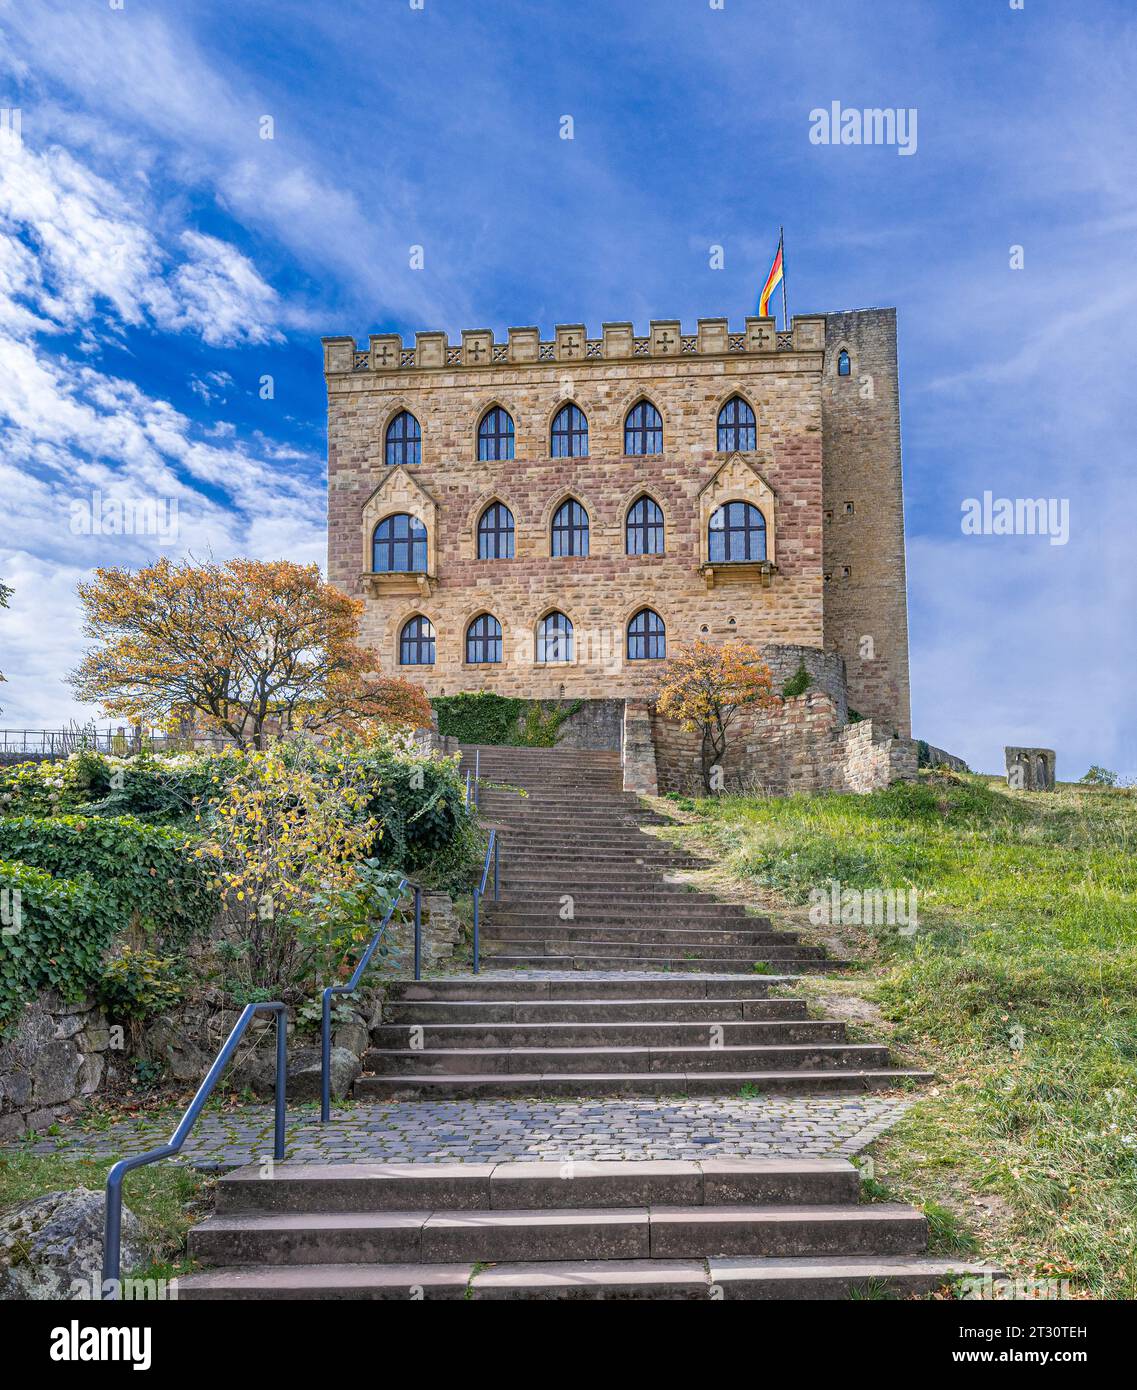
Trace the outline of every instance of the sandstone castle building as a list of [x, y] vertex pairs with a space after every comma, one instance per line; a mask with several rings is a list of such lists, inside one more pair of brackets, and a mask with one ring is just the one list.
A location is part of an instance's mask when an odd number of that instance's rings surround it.
[[465, 330], [458, 345], [439, 332], [417, 333], [413, 347], [389, 332], [373, 335], [365, 352], [344, 336], [323, 339], [328, 402], [329, 579], [365, 601], [364, 641], [380, 653], [384, 671], [406, 675], [435, 695], [478, 689], [540, 699], [640, 702], [654, 690], [670, 642], [742, 639], [768, 649], [776, 677], [804, 660], [817, 689], [828, 691], [843, 723], [848, 708], [877, 725], [877, 736], [909, 736], [909, 679], [895, 311], [872, 309], [794, 318], [790, 331], [777, 331], [772, 319], [748, 318], [739, 332], [724, 319], [703, 319], [690, 334], [676, 321], [653, 321], [643, 337], [628, 323], [609, 323], [592, 339], [583, 325], [559, 325], [547, 341], [536, 327], [511, 328], [504, 344], [488, 330]]

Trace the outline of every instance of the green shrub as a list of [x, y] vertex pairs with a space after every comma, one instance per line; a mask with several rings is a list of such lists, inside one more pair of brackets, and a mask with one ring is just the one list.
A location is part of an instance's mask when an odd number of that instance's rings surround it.
[[803, 694], [811, 687], [813, 683], [802, 660], [793, 676], [785, 682], [782, 688], [782, 696], [787, 699], [795, 698]]
[[72, 1003], [83, 997], [100, 974], [103, 955], [122, 919], [106, 891], [89, 874], [62, 880], [34, 866], [0, 860], [0, 895], [4, 904], [4, 929], [0, 936], [0, 1029], [8, 1025], [23, 1006], [42, 989], [51, 988]]
[[207, 886], [206, 872], [190, 852], [194, 844], [185, 833], [168, 827], [147, 825], [133, 818], [67, 815], [47, 818], [27, 817], [0, 819], [0, 859], [17, 860], [67, 880], [89, 873], [115, 914], [120, 928], [141, 928], [168, 945], [175, 945], [207, 929], [217, 908], [217, 897]]
[[144, 949], [137, 950], [125, 945], [104, 966], [95, 986], [95, 997], [111, 1018], [141, 1021], [170, 1009], [184, 998], [184, 982], [177, 960]]

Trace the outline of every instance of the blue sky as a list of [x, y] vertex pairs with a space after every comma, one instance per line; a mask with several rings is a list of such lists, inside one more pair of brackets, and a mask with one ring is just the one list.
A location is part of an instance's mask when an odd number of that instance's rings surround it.
[[[61, 680], [83, 647], [74, 587], [95, 564], [141, 564], [166, 551], [323, 560], [324, 400], [319, 335], [469, 327], [635, 320], [746, 316], [784, 223], [791, 313], [890, 304], [899, 308], [915, 732], [993, 770], [1007, 741], [1057, 747], [1060, 776], [1076, 778], [1094, 761], [1137, 777], [1133, 440], [1137, 148], [1131, 111], [1137, 20], [1131, 4], [985, 0], [766, 3], [756, 0], [463, 0], [212, 3], [0, 0], [0, 107], [19, 108], [21, 140], [0, 145], [0, 474], [5, 514], [0, 575], [16, 592], [0, 623], [0, 726], [41, 727], [84, 715]], [[961, 500], [983, 494], [1069, 499], [1070, 540], [961, 534]], [[916, 108], [917, 150], [811, 144], [809, 112], [837, 100], [845, 107]], [[95, 495], [176, 499], [178, 540], [72, 533], [72, 504]], [[409, 269], [409, 246], [424, 247], [425, 268]], [[714, 244], [724, 247], [725, 268], [708, 266]], [[576, 138], [558, 138], [567, 113]]]

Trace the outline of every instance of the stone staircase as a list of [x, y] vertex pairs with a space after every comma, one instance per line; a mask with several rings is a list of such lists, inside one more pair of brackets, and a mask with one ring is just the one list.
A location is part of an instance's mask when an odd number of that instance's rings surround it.
[[[375, 1029], [355, 1096], [384, 1101], [441, 1098], [712, 1095], [769, 1092], [800, 1094], [880, 1089], [928, 1078], [926, 1073], [894, 1068], [883, 1045], [849, 1043], [842, 1022], [809, 1019], [804, 1002], [770, 994], [807, 971], [825, 971], [842, 964], [742, 908], [690, 890], [676, 880], [675, 870], [699, 864], [639, 828], [658, 819], [622, 791], [619, 757], [614, 753], [550, 749], [483, 748], [477, 751], [482, 782], [481, 815], [502, 834], [501, 902], [484, 902], [482, 974], [395, 985], [383, 1027]], [[475, 750], [466, 749], [463, 766], [473, 767]]]
[[[618, 759], [603, 753], [482, 749], [481, 775], [527, 789], [529, 796], [484, 787], [482, 815], [503, 831], [502, 902], [486, 906], [484, 972], [395, 985], [356, 1088], [356, 1098], [381, 1102], [515, 1098], [824, 1093], [893, 1087], [928, 1075], [892, 1067], [884, 1046], [848, 1043], [841, 1022], [809, 1018], [804, 1001], [775, 992], [806, 972], [838, 965], [763, 919], [679, 886], [672, 872], [694, 862], [640, 831], [651, 817], [620, 790]], [[929, 1257], [925, 1216], [906, 1204], [861, 1202], [859, 1175], [846, 1160], [792, 1158], [580, 1162], [254, 1164], [220, 1179], [216, 1214], [190, 1232], [189, 1251], [202, 1270], [179, 1280], [180, 1299], [823, 1299], [917, 1294], [939, 1287], [953, 1274], [992, 1274], [991, 1268]]]
[[217, 1213], [190, 1232], [189, 1252], [205, 1269], [179, 1281], [179, 1299], [814, 1299], [918, 1293], [936, 1289], [954, 1275], [990, 1273], [985, 1267], [927, 1256], [927, 1222], [920, 1211], [899, 1203], [860, 1203], [858, 1172], [846, 1160], [720, 1160], [703, 1161], [348, 1165], [249, 1166], [219, 1180]]

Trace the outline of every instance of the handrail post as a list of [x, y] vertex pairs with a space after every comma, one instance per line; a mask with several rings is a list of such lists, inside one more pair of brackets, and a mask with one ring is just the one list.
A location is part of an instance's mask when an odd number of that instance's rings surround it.
[[416, 885], [414, 889], [414, 980], [421, 981], [421, 939], [422, 917], [422, 895], [420, 886]]
[[331, 996], [335, 987], [329, 986], [324, 989], [322, 997], [321, 1069], [321, 1123], [327, 1123], [330, 1118], [330, 1065], [331, 1043]]
[[287, 1072], [287, 1014], [282, 1010], [276, 1013], [276, 1068], [275, 1103], [274, 1161], [282, 1161], [285, 1156], [286, 1106]]
[[480, 889], [475, 887], [473, 895], [473, 972], [476, 976], [479, 972], [479, 909]]
[[494, 883], [494, 901], [500, 901], [500, 842], [495, 834], [493, 871]]

